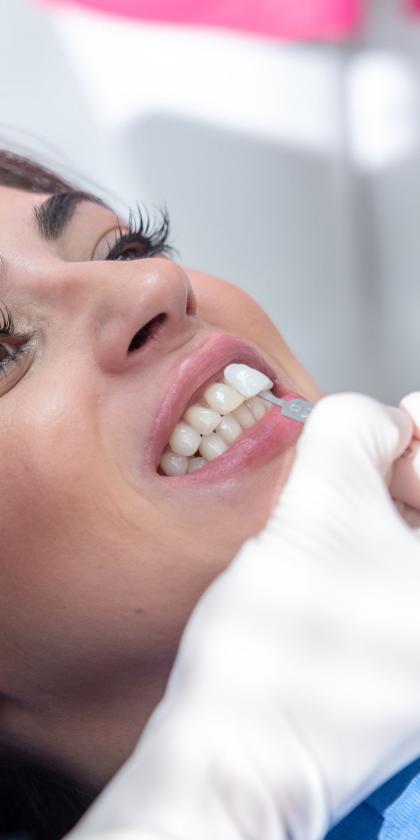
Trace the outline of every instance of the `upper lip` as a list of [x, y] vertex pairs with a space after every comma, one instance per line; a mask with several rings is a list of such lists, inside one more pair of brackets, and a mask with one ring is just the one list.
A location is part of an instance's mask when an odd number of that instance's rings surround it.
[[207, 335], [198, 349], [177, 361], [167, 374], [166, 382], [161, 383], [163, 397], [154, 418], [148, 448], [148, 461], [155, 468], [175, 425], [182, 416], [187, 405], [195, 393], [222, 368], [233, 361], [248, 364], [266, 374], [274, 383], [273, 392], [280, 396], [290, 389], [290, 383], [283, 381], [259, 352], [251, 345], [237, 337], [226, 333], [212, 333]]

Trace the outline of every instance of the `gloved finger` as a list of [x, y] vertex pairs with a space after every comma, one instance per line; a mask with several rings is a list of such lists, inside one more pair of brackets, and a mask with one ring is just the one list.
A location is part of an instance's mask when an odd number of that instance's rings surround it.
[[414, 435], [416, 438], [420, 438], [420, 392], [412, 392], [403, 398], [400, 403], [400, 408], [407, 412], [410, 416], [414, 425]]
[[412, 530], [412, 531], [416, 536], [420, 536], [420, 510], [401, 500], [393, 498], [395, 508], [404, 521]]
[[[395, 464], [390, 485], [390, 492], [394, 499], [420, 511], [420, 441], [412, 440], [409, 446]], [[413, 430], [414, 438], [420, 438], [420, 392], [413, 392], [401, 399], [400, 406], [410, 417], [413, 423]]]
[[408, 413], [397, 408], [384, 405], [369, 397], [358, 394], [346, 393], [329, 396], [321, 400], [314, 408], [298, 443], [297, 450], [297, 462], [305, 460], [308, 466], [323, 471], [332, 467], [336, 470], [341, 470], [342, 475], [354, 481], [355, 470], [370, 466], [385, 479], [390, 472], [393, 464], [408, 446], [412, 438], [413, 424]]
[[407, 413], [393, 407], [388, 407], [369, 397], [357, 394], [340, 394], [323, 398], [314, 408], [298, 441], [296, 456], [290, 475], [272, 512], [268, 525], [278, 531], [289, 527], [299, 527], [306, 521], [309, 534], [309, 520], [315, 530], [325, 518], [325, 529], [335, 521], [337, 525], [333, 532], [337, 534], [351, 522], [356, 522], [367, 505], [374, 516], [380, 517], [387, 511], [376, 506], [386, 505], [390, 512], [395, 509], [385, 483], [390, 475], [393, 464], [407, 447], [412, 437], [412, 422]]
[[390, 484], [390, 493], [395, 500], [415, 508], [420, 518], [420, 440], [413, 439], [408, 447], [394, 465], [392, 478]]

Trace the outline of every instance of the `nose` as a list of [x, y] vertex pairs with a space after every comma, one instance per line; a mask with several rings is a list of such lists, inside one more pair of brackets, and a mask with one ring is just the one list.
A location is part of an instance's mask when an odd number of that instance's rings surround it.
[[[188, 341], [196, 330], [196, 301], [189, 279], [180, 265], [166, 258], [120, 262], [94, 262], [89, 264], [83, 279], [83, 294], [87, 295], [85, 314], [94, 344], [93, 350], [98, 366], [105, 372], [117, 373], [136, 363], [141, 357], [141, 351], [152, 338], [160, 338], [154, 345], [156, 355], [169, 353]], [[72, 293], [68, 287], [67, 294]], [[148, 363], [151, 358], [148, 352]]]

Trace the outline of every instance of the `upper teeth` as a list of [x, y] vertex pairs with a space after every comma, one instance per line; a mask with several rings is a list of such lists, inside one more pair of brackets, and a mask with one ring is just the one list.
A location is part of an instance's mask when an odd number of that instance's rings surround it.
[[[204, 392], [203, 398], [208, 406], [193, 405], [188, 408], [182, 419], [175, 427], [169, 441], [169, 448], [163, 453], [160, 463], [161, 470], [167, 475], [173, 476], [195, 471], [224, 452], [244, 430], [254, 425], [267, 411], [271, 410], [271, 405], [255, 395], [271, 388], [274, 384], [269, 378], [257, 370], [243, 364], [230, 364], [224, 370], [224, 382], [212, 383]], [[201, 457], [191, 458], [198, 450]]]
[[204, 393], [204, 399], [213, 410], [217, 411], [222, 415], [227, 414], [239, 407], [244, 401], [244, 396], [228, 384], [216, 382], [209, 386]]
[[192, 405], [186, 412], [184, 416], [185, 420], [202, 435], [210, 434], [220, 423], [222, 417], [217, 411], [198, 405]]

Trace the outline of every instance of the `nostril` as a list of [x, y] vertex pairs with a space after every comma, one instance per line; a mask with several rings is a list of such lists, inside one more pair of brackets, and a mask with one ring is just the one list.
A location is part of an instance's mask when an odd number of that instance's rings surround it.
[[148, 322], [136, 333], [129, 346], [128, 353], [138, 349], [150, 338], [154, 338], [162, 325], [167, 318], [167, 313], [160, 313]]

